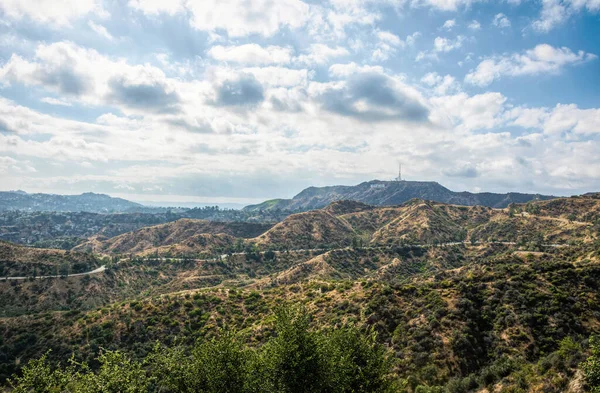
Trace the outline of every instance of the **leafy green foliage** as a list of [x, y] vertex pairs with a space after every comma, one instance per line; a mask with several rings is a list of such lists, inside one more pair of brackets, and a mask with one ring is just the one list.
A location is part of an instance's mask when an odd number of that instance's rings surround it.
[[340, 392], [382, 392], [391, 391], [392, 385], [390, 378], [391, 366], [383, 347], [376, 343], [374, 333], [366, 335], [351, 327], [332, 331], [310, 331], [308, 314], [302, 308], [281, 308], [276, 312], [274, 336], [260, 348], [252, 348], [243, 344], [239, 336], [231, 332], [225, 332], [217, 338], [199, 342], [189, 351], [182, 347], [165, 348], [157, 344], [153, 352], [142, 361], [134, 361], [118, 351], [105, 351], [98, 358], [99, 368], [95, 372], [85, 363], [79, 364], [72, 360], [69, 366], [52, 368], [45, 355], [24, 367], [21, 376], [15, 376], [11, 383], [15, 393], [37, 392], [50, 393], [67, 391], [75, 393], [202, 392], [210, 393], [283, 392], [295, 393]]
[[582, 365], [586, 381], [590, 388], [591, 393], [600, 393], [600, 336], [594, 336], [590, 338], [591, 355]]

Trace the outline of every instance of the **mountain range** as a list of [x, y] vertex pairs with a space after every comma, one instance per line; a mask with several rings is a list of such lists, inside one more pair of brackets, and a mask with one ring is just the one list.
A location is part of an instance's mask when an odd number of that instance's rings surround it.
[[[399, 205], [414, 198], [452, 204], [470, 206], [480, 205], [495, 208], [503, 208], [512, 203], [524, 203], [534, 200], [545, 200], [555, 198], [554, 196], [511, 192], [507, 193], [488, 193], [454, 192], [436, 182], [414, 181], [384, 181], [374, 180], [353, 186], [308, 187], [291, 199], [273, 199], [257, 204], [244, 207], [241, 214], [249, 215], [254, 220], [265, 221], [258, 217], [253, 217], [253, 213], [268, 212], [297, 212], [323, 208], [333, 202], [340, 200], [350, 200], [376, 206], [386, 206]], [[166, 208], [144, 205], [104, 194], [89, 192], [78, 195], [65, 195], [34, 193], [27, 193], [23, 191], [0, 191], [0, 211], [9, 211], [16, 210], [23, 211], [115, 213], [129, 212], [164, 213]], [[185, 217], [194, 218], [194, 209], [179, 208], [175, 209]], [[226, 215], [236, 215], [226, 209]], [[231, 217], [238, 220], [249, 217]], [[191, 214], [184, 214], [189, 210]]]
[[589, 239], [593, 237], [591, 226], [600, 218], [600, 200], [591, 196], [571, 198], [560, 198], [528, 204], [516, 204], [510, 209], [495, 209], [483, 206], [464, 206], [414, 199], [398, 206], [374, 206], [352, 201], [336, 201], [324, 208], [292, 214], [277, 224], [231, 222], [227, 223], [192, 219], [180, 219], [169, 223], [145, 227], [113, 237], [96, 236], [75, 247], [73, 251], [110, 255], [122, 254], [143, 256], [154, 255], [184, 257], [205, 257], [246, 250], [300, 250], [347, 247], [353, 244], [375, 247], [388, 247], [403, 244], [434, 244], [458, 242], [527, 242], [562, 243], [572, 239]]
[[264, 211], [273, 210], [304, 211], [322, 208], [337, 200], [352, 200], [371, 205], [386, 206], [401, 204], [411, 199], [416, 198], [444, 203], [469, 206], [480, 205], [495, 208], [504, 208], [513, 203], [524, 203], [534, 200], [548, 200], [556, 197], [537, 194], [528, 194], [512, 192], [508, 193], [487, 193], [455, 192], [448, 189], [436, 182], [412, 181], [385, 181], [373, 180], [353, 186], [308, 187], [291, 199], [277, 199], [269, 200], [259, 204], [246, 206], [244, 211]]
[[167, 222], [144, 221], [143, 227], [115, 235], [109, 231], [98, 232], [69, 250], [43, 249], [0, 241], [0, 391], [16, 391], [1, 386], [29, 360], [45, 355], [53, 368], [73, 354], [96, 370], [98, 356], [113, 349], [139, 362], [150, 359], [157, 342], [188, 352], [194, 342], [209, 342], [227, 329], [243, 332], [238, 341], [269, 349], [264, 340], [272, 335], [272, 312], [287, 304], [302, 304], [312, 314], [310, 331], [355, 325], [383, 346], [395, 369], [390, 377], [407, 389], [392, 390], [407, 393], [426, 392], [478, 393], [489, 392], [561, 392], [584, 393], [581, 362], [589, 353], [589, 338], [600, 331], [600, 193], [581, 196], [533, 201], [501, 209], [484, 206], [463, 206], [417, 199], [393, 206], [374, 206], [355, 201], [336, 201], [320, 209], [288, 214], [277, 223], [223, 222], [177, 217]]
[[100, 213], [132, 211], [144, 209], [143, 205], [120, 198], [116, 198], [103, 194], [99, 194], [90, 192], [79, 195], [64, 195], [35, 193], [31, 194], [23, 191], [7, 191], [5, 192], [0, 192], [0, 210], [52, 211], [61, 212], [65, 212], [69, 211], [76, 212], [80, 211]]

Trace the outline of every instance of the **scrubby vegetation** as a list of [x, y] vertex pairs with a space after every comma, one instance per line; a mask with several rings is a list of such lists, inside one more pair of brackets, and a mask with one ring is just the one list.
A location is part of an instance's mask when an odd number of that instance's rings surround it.
[[600, 392], [600, 337], [595, 336], [590, 340], [591, 352], [591, 356], [583, 363], [583, 367], [585, 378], [591, 393], [596, 393]]
[[52, 367], [45, 356], [31, 362], [10, 383], [14, 393], [34, 392], [39, 393], [68, 391], [73, 393], [96, 392], [204, 392], [219, 393], [270, 392], [304, 392], [308, 393], [329, 392], [392, 392], [394, 387], [391, 375], [391, 364], [383, 346], [377, 343], [373, 333], [362, 333], [355, 328], [349, 327], [327, 331], [313, 331], [309, 329], [309, 316], [297, 308], [280, 308], [276, 314], [273, 335], [262, 345], [256, 348], [247, 346], [239, 337], [230, 331], [222, 331], [219, 337], [199, 342], [191, 348], [176, 347], [168, 348], [158, 344], [143, 360], [135, 361], [118, 351], [103, 351], [97, 359], [95, 370], [86, 363], [78, 363], [72, 358], [65, 367]]
[[[595, 212], [600, 199], [582, 198], [570, 202], [541, 201], [500, 210], [413, 201], [403, 206], [380, 208], [339, 202], [320, 212], [295, 215], [254, 239], [235, 239], [230, 250], [205, 251], [201, 260], [191, 249], [183, 254], [167, 248], [163, 252], [110, 254], [101, 261], [109, 268], [103, 275], [0, 283], [0, 365], [0, 381], [16, 373], [15, 384], [22, 386], [37, 373], [70, 383], [68, 391], [96, 391], [104, 375], [115, 370], [131, 370], [125, 377], [142, 381], [146, 391], [335, 391], [377, 391], [373, 388], [351, 388], [350, 375], [360, 374], [348, 352], [373, 353], [386, 371], [383, 387], [406, 393], [463, 392], [583, 392], [598, 389], [600, 314], [600, 229]], [[311, 378], [298, 382], [296, 364], [307, 364], [290, 353], [309, 357]], [[288, 302], [307, 309], [311, 317], [280, 311], [274, 319], [273, 312]], [[183, 244], [194, 237], [194, 222], [179, 227]], [[283, 337], [300, 337], [312, 351], [304, 353]], [[160, 229], [139, 232], [151, 243], [155, 234], [174, 235]], [[227, 372], [235, 376], [231, 385], [224, 385]], [[22, 366], [32, 359], [38, 359], [24, 370]], [[65, 362], [74, 353], [73, 365]], [[583, 205], [588, 213], [577, 211]]]

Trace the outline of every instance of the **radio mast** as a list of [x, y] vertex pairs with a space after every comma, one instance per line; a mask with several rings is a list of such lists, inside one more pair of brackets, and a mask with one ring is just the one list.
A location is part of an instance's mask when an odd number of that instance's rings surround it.
[[398, 177], [394, 180], [398, 181], [402, 181], [401, 167], [401, 163], [399, 163], [399, 168]]

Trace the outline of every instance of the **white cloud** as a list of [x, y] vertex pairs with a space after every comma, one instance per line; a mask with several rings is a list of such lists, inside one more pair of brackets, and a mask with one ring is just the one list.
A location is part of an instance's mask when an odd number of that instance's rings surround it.
[[372, 66], [366, 65], [362, 66], [352, 62], [345, 64], [335, 64], [329, 67], [329, 75], [334, 78], [345, 78], [351, 75], [359, 73], [366, 73], [370, 72], [377, 73], [384, 73], [383, 67], [379, 66]]
[[282, 27], [298, 28], [305, 25], [310, 17], [310, 9], [309, 5], [299, 0], [280, 0], [276, 1], [266, 0], [209, 0], [197, 1], [175, 0], [129, 0], [129, 6], [148, 15], [156, 15], [161, 13], [172, 14], [183, 12], [190, 14], [190, 24], [197, 30], [212, 32], [224, 29], [230, 37], [240, 37], [252, 34], [258, 34], [264, 36], [272, 36]]
[[248, 68], [243, 68], [242, 71], [253, 75], [263, 85], [292, 87], [297, 86], [306, 86], [314, 73], [304, 69], [292, 69], [281, 67], [250, 67]]
[[460, 48], [465, 38], [459, 35], [454, 40], [443, 37], [436, 37], [434, 41], [434, 52], [448, 52]]
[[377, 31], [377, 36], [380, 41], [387, 44], [394, 46], [403, 46], [404, 42], [396, 35], [390, 32], [386, 31]]
[[148, 15], [156, 15], [160, 13], [165, 13], [171, 15], [180, 12], [184, 10], [184, 1], [180, 0], [129, 0], [128, 5], [130, 7], [143, 12]]
[[335, 47], [330, 47], [323, 44], [318, 43], [316, 44], [311, 44], [308, 49], [308, 53], [301, 55], [296, 58], [297, 61], [304, 64], [313, 65], [315, 64], [320, 65], [328, 63], [332, 59], [349, 55], [348, 50], [344, 48], [339, 46]]
[[216, 60], [230, 62], [242, 63], [246, 65], [288, 64], [292, 57], [292, 49], [278, 46], [272, 46], [262, 47], [256, 44], [246, 44], [238, 46], [222, 46], [218, 45], [214, 46], [208, 51], [208, 55]]
[[299, 0], [280, 0], [276, 1], [266, 0], [256, 0], [252, 1], [240, 0], [205, 0], [201, 1], [194, 1], [186, 4], [192, 14], [191, 21], [192, 26], [199, 30], [210, 31], [220, 29], [226, 30], [229, 36], [234, 37], [245, 36], [251, 34], [259, 34], [265, 36], [272, 36], [282, 27], [298, 28], [304, 25], [309, 19], [309, 5]]
[[454, 39], [443, 37], [435, 37], [433, 45], [433, 50], [429, 51], [421, 51], [416, 55], [415, 61], [419, 62], [424, 60], [435, 61], [439, 60], [438, 53], [445, 53], [461, 48], [463, 43], [465, 40], [464, 36], [459, 35]]
[[135, 190], [135, 187], [133, 187], [127, 184], [118, 184], [114, 186], [114, 189], [122, 190], [131, 191]]
[[[467, 7], [474, 3], [478, 2], [483, 0], [411, 0], [410, 3], [413, 6], [419, 7], [426, 6], [446, 11], [454, 11], [461, 7]], [[409, 3], [406, 0], [405, 3]]]
[[50, 25], [57, 28], [69, 26], [72, 21], [93, 12], [97, 15], [102, 16], [107, 16], [101, 6], [101, 2], [97, 0], [67, 0], [61, 1], [59, 5], [55, 0], [2, 0], [0, 3], [0, 9], [9, 17], [15, 19], [29, 18], [36, 22]]
[[446, 95], [449, 91], [458, 90], [459, 86], [454, 77], [448, 75], [442, 76], [434, 72], [430, 72], [425, 75], [420, 81], [432, 88], [435, 94], [440, 95]]
[[475, 70], [472, 70], [465, 78], [465, 82], [480, 86], [486, 86], [505, 75], [510, 76], [533, 75], [544, 73], [554, 73], [558, 72], [568, 65], [576, 64], [595, 59], [596, 55], [580, 51], [576, 53], [565, 47], [557, 48], [547, 44], [540, 44], [534, 48], [526, 51], [521, 54], [504, 55], [497, 57], [488, 58], [482, 61]]
[[499, 28], [507, 28], [511, 26], [511, 23], [509, 19], [503, 13], [499, 13], [494, 16], [493, 23], [492, 21], [493, 25]]
[[473, 20], [468, 26], [469, 29], [474, 30], [479, 30], [481, 29], [481, 25], [477, 20]]
[[109, 40], [113, 40], [113, 36], [109, 33], [105, 27], [94, 22], [90, 20], [89, 22], [88, 20], [88, 26], [95, 32], [99, 35]]
[[534, 108], [518, 107], [510, 110], [507, 114], [507, 118], [509, 119], [511, 125], [513, 125], [525, 128], [534, 128], [541, 129], [544, 121], [548, 117], [547, 108]]
[[600, 109], [580, 109], [576, 104], [559, 104], [552, 108], [533, 108], [517, 107], [512, 109], [506, 113], [506, 118], [509, 124], [526, 128], [543, 130], [545, 134], [555, 135], [567, 132], [579, 135], [587, 136], [595, 134], [600, 134]]
[[499, 93], [495, 92], [490, 92], [473, 96], [469, 96], [465, 93], [460, 93], [450, 96], [435, 97], [430, 100], [440, 111], [436, 112], [435, 117], [437, 121], [449, 127], [458, 127], [463, 130], [491, 129], [503, 122], [501, 115], [504, 110], [504, 105], [506, 101], [506, 97]]
[[451, 20], [446, 20], [442, 27], [445, 29], [450, 30], [456, 26], [456, 22], [455, 19], [449, 19]]
[[0, 156], [0, 173], [4, 175], [11, 174], [21, 175], [32, 174], [38, 171], [27, 161], [22, 162], [14, 159], [14, 158], [6, 156]]
[[600, 134], [600, 109], [579, 109], [575, 104], [565, 105], [559, 104], [551, 111], [543, 123], [544, 132], [553, 134], [557, 133], [570, 131], [577, 134], [587, 135], [596, 134]]
[[420, 32], [416, 32], [406, 37], [405, 41], [406, 45], [410, 46], [414, 45], [416, 41], [421, 35], [421, 33]]
[[378, 41], [374, 50], [371, 57], [375, 62], [381, 62], [387, 60], [391, 56], [396, 53], [397, 49], [405, 47], [407, 45], [405, 41], [401, 40], [398, 36], [390, 32], [386, 31], [377, 31], [376, 34]]
[[574, 14], [586, 10], [590, 12], [595, 13], [600, 11], [600, 1], [596, 0], [542, 0], [542, 8], [539, 19], [533, 22], [532, 26], [536, 30], [542, 32], [547, 32], [566, 21]]
[[90, 105], [114, 105], [126, 112], [136, 112], [172, 110], [179, 100], [175, 87], [179, 82], [166, 77], [163, 71], [148, 64], [131, 66], [122, 59], [111, 59], [101, 55], [95, 50], [82, 48], [70, 42], [58, 42], [48, 45], [40, 45], [36, 48], [34, 60], [27, 60], [15, 54], [0, 69], [0, 78], [6, 82], [14, 82], [43, 87], [50, 92], [77, 100]]
[[65, 106], [72, 106], [72, 104], [70, 102], [55, 98], [51, 97], [45, 97], [40, 100], [42, 102], [44, 102], [52, 105]]
[[322, 38], [320, 39], [341, 40], [346, 39], [346, 29], [353, 26], [373, 26], [382, 16], [379, 11], [370, 6], [374, 4], [369, 1], [357, 0], [332, 0], [328, 2], [313, 2], [311, 6], [310, 15], [310, 19], [308, 23], [310, 35]]

